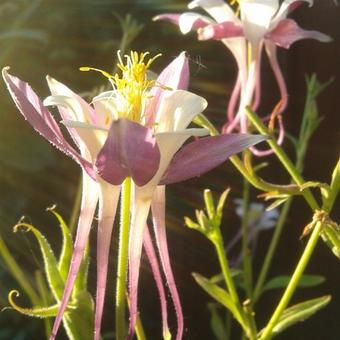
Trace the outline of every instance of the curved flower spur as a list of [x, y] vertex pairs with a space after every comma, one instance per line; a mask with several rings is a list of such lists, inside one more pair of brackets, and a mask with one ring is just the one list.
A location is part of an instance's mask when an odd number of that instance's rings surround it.
[[[212, 39], [221, 41], [233, 54], [238, 66], [238, 77], [230, 98], [227, 111], [227, 122], [222, 130], [227, 133], [238, 130], [244, 133], [248, 131], [248, 124], [245, 110], [246, 106], [252, 106], [254, 111], [258, 109], [261, 97], [261, 79], [260, 72], [263, 48], [265, 49], [278, 86], [281, 98], [278, 106], [267, 119], [271, 116], [276, 117], [286, 109], [288, 101], [288, 94], [285, 82], [277, 59], [277, 46], [288, 49], [295, 42], [302, 39], [315, 39], [322, 42], [332, 41], [330, 37], [317, 31], [301, 29], [294, 20], [286, 18], [289, 14], [305, 2], [311, 6], [314, 0], [283, 0], [280, 4], [278, 0], [238, 0], [240, 18], [224, 0], [194, 0], [188, 4], [189, 9], [201, 8], [210, 15], [208, 16], [193, 12], [177, 13], [169, 13], [156, 16], [153, 20], [167, 20], [178, 25], [183, 34], [187, 34], [192, 30], [197, 31], [199, 40], [207, 40]], [[284, 127], [279, 118], [279, 129], [278, 144], [282, 143], [284, 136]], [[260, 156], [271, 154], [271, 150], [262, 151], [252, 148], [253, 153]], [[239, 101], [239, 110], [234, 109]]]
[[[113, 223], [120, 191], [120, 186], [125, 178], [131, 177], [133, 181], [132, 213], [129, 248], [129, 261], [130, 339], [133, 335], [137, 313], [137, 292], [143, 233], [150, 255], [150, 242], [145, 229], [147, 217], [151, 205], [155, 235], [164, 272], [166, 277], [177, 314], [178, 323], [177, 340], [183, 336], [183, 321], [181, 308], [169, 261], [165, 232], [165, 193], [163, 185], [180, 181], [200, 175], [225, 161], [229, 156], [261, 141], [265, 137], [242, 134], [232, 134], [201, 138], [182, 147], [183, 143], [191, 136], [203, 136], [208, 133], [203, 129], [187, 128], [194, 117], [205, 109], [207, 105], [205, 99], [182, 89], [187, 87], [189, 76], [188, 61], [184, 51], [162, 71], [156, 81], [147, 80], [147, 70], [154, 58], [146, 62], [145, 58], [147, 54], [132, 52], [130, 56], [126, 56], [126, 65], [121, 59], [119, 66], [123, 74], [113, 76], [101, 71], [110, 81], [113, 86], [113, 90], [101, 94], [93, 99], [93, 105], [89, 105], [80, 97], [68, 88], [51, 77], [47, 77], [52, 96], [48, 97], [43, 104], [29, 85], [8, 73], [8, 68], [3, 68], [3, 75], [9, 91], [18, 108], [34, 129], [59, 149], [71, 157], [80, 164], [83, 170], [83, 195], [73, 256], [63, 296], [52, 332], [51, 339], [55, 338], [69, 299], [84, 251], [99, 197], [99, 214], [97, 246], [97, 280], [95, 330], [95, 339], [100, 339], [100, 330], [106, 286], [108, 258]], [[62, 120], [79, 151], [69, 144], [63, 136], [57, 123], [44, 105], [58, 105]], [[165, 315], [163, 315], [163, 331], [168, 332]], [[160, 291], [162, 306], [165, 305], [164, 294]], [[167, 311], [162, 308], [163, 314]]]

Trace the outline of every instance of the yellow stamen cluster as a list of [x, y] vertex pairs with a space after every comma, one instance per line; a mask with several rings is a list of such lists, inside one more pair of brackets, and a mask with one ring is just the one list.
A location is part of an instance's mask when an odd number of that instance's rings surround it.
[[138, 54], [137, 52], [132, 51], [129, 55], [125, 55], [126, 63], [124, 63], [118, 51], [118, 55], [119, 62], [117, 65], [121, 72], [121, 77], [117, 73], [112, 80], [117, 91], [124, 99], [126, 104], [125, 111], [120, 113], [121, 115], [134, 121], [140, 121], [143, 114], [145, 100], [147, 97], [147, 91], [155, 85], [155, 80], [149, 80], [147, 76], [147, 71], [154, 60], [160, 56], [160, 53], [147, 61], [145, 59], [149, 53], [147, 52]]
[[118, 117], [127, 118], [134, 121], [140, 122], [144, 114], [145, 102], [147, 98], [147, 91], [155, 85], [155, 80], [149, 80], [147, 76], [147, 72], [154, 60], [162, 55], [159, 54], [152, 58], [145, 60], [149, 53], [150, 52], [140, 53], [131, 50], [130, 55], [124, 55], [125, 64], [118, 50], [118, 61], [117, 67], [121, 71], [121, 75], [118, 74], [112, 75], [105, 71], [99, 69], [87, 67], [81, 67], [80, 71], [87, 71], [91, 70], [99, 72], [109, 79], [117, 95], [117, 99], [120, 103], [116, 106], [119, 111], [117, 113]]

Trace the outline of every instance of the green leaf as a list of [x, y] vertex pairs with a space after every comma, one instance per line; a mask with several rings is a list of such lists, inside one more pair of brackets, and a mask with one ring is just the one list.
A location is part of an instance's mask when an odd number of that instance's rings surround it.
[[66, 330], [68, 336], [70, 340], [93, 340], [94, 316], [93, 310], [94, 306], [93, 300], [89, 292], [84, 291], [78, 294], [77, 299], [72, 299], [72, 304], [75, 308], [65, 313], [63, 319], [63, 323]]
[[58, 214], [55, 210], [55, 206], [51, 206], [53, 207], [47, 208], [47, 211], [50, 211], [57, 219], [59, 223], [62, 233], [63, 238], [62, 247], [58, 263], [58, 268], [61, 276], [64, 282], [66, 282], [67, 277], [71, 260], [73, 249], [73, 242], [71, 234], [68, 227], [63, 219], [60, 214]]
[[20, 295], [18, 291], [14, 290], [13, 290], [9, 293], [8, 297], [9, 303], [13, 309], [17, 311], [22, 314], [33, 317], [42, 318], [55, 317], [57, 314], [59, 308], [59, 304], [53, 305], [54, 306], [45, 307], [25, 308], [21, 307], [14, 302], [13, 296], [17, 297]]
[[220, 316], [218, 312], [217, 307], [215, 303], [208, 303], [208, 308], [210, 312], [210, 324], [212, 331], [214, 335], [217, 340], [225, 340], [225, 336], [227, 332], [227, 331], [221, 317]]
[[230, 310], [233, 315], [237, 321], [241, 324], [242, 324], [242, 319], [236, 307], [227, 291], [221, 288], [217, 285], [213, 283], [208, 279], [197, 273], [192, 273], [192, 275], [197, 283], [212, 297], [218, 302], [229, 310]]
[[332, 174], [332, 178], [330, 186], [330, 190], [327, 192], [322, 192], [323, 196], [323, 210], [330, 212], [337, 197], [340, 190], [340, 161], [339, 159], [334, 169]]
[[318, 298], [306, 301], [295, 305], [285, 310], [279, 320], [277, 324], [273, 329], [273, 333], [279, 333], [291, 326], [299, 322], [305, 321], [306, 319], [310, 317], [314, 314], [319, 310], [327, 305], [331, 301], [331, 296], [324, 296]]
[[[300, 280], [297, 286], [298, 287], [311, 287], [316, 286], [322, 284], [325, 280], [326, 279], [322, 276], [316, 275], [303, 275]], [[290, 282], [291, 278], [290, 276], [278, 276], [272, 279], [264, 286], [263, 291], [268, 290], [274, 289], [285, 288], [288, 284]]]
[[340, 231], [332, 226], [326, 224], [323, 228], [322, 233], [321, 235], [323, 240], [326, 244], [332, 251], [335, 256], [339, 259], [340, 259]]
[[53, 294], [57, 301], [61, 300], [64, 288], [64, 283], [59, 272], [58, 265], [57, 261], [50, 245], [46, 239], [41, 233], [40, 231], [30, 224], [22, 222], [19, 222], [14, 228], [15, 233], [20, 229], [24, 229], [27, 231], [31, 231], [36, 238], [39, 244], [43, 257], [45, 270], [49, 286]]

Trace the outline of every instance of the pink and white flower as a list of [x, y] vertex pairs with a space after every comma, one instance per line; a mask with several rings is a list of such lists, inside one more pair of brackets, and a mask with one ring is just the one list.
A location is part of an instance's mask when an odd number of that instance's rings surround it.
[[[193, 12], [163, 14], [155, 17], [154, 20], [168, 20], [178, 25], [182, 33], [186, 34], [192, 30], [197, 30], [199, 40], [205, 40], [212, 39], [219, 40], [227, 46], [233, 54], [237, 63], [239, 71], [237, 80], [229, 102], [227, 113], [228, 123], [223, 127], [223, 131], [228, 133], [238, 128], [243, 133], [248, 131], [248, 125], [245, 108], [251, 105], [255, 111], [259, 106], [261, 94], [261, 87], [260, 72], [262, 52], [264, 46], [277, 82], [281, 97], [279, 109], [274, 113], [277, 115], [283, 112], [287, 106], [288, 94], [285, 82], [277, 58], [277, 46], [288, 48], [295, 42], [302, 39], [315, 39], [322, 42], [330, 42], [330, 37], [320, 32], [303, 30], [293, 19], [287, 19], [287, 15], [306, 1], [311, 7], [313, 0], [285, 0], [280, 4], [278, 0], [242, 0], [238, 1], [240, 8], [240, 19], [235, 13], [231, 7], [222, 0], [194, 0], [188, 4], [189, 9], [200, 7], [208, 13], [209, 17]], [[284, 135], [283, 125], [279, 121], [280, 131], [278, 142], [282, 142]], [[254, 153], [261, 155], [269, 154], [270, 150], [261, 152], [253, 148]], [[237, 102], [239, 102], [239, 107], [235, 115]]]
[[[73, 255], [69, 272], [59, 310], [52, 332], [51, 339], [55, 338], [72, 291], [86, 244], [96, 208], [99, 201], [99, 216], [97, 246], [97, 281], [95, 327], [95, 340], [99, 339], [107, 277], [109, 249], [121, 184], [127, 176], [133, 179], [132, 217], [130, 233], [129, 254], [130, 338], [133, 335], [137, 312], [137, 294], [140, 262], [143, 239], [153, 270], [161, 298], [162, 308], [163, 331], [168, 333], [165, 296], [155, 253], [145, 224], [151, 207], [156, 241], [164, 273], [167, 280], [176, 311], [178, 324], [177, 339], [182, 338], [183, 328], [183, 317], [179, 298], [171, 269], [165, 234], [165, 185], [203, 174], [226, 160], [229, 156], [263, 140], [263, 136], [253, 136], [245, 134], [223, 135], [215, 137], [205, 137], [182, 146], [192, 136], [204, 136], [208, 132], [203, 129], [187, 128], [192, 119], [206, 108], [207, 102], [203, 98], [185, 90], [189, 79], [188, 61], [186, 55], [182, 53], [164, 69], [155, 82], [146, 80], [146, 71], [151, 62], [145, 63], [145, 55], [132, 52], [130, 56], [126, 56], [127, 61], [126, 65], [121, 62], [122, 76], [108, 76], [114, 87], [112, 91], [105, 92], [94, 98], [91, 106], [67, 87], [51, 77], [46, 77], [52, 94], [42, 102], [29, 85], [8, 73], [8, 68], [3, 69], [3, 76], [12, 97], [19, 110], [37, 132], [59, 149], [79, 163], [83, 170], [83, 195]], [[79, 152], [65, 139], [55, 119], [45, 106], [58, 106], [62, 120]]]

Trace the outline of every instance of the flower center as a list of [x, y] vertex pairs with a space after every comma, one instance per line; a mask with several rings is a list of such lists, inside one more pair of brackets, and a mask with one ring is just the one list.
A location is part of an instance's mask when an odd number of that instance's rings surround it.
[[111, 75], [110, 73], [97, 69], [89, 67], [81, 67], [80, 70], [85, 71], [93, 70], [101, 73], [108, 78], [114, 89], [114, 99], [116, 102], [116, 111], [115, 115], [120, 118], [126, 118], [133, 121], [140, 122], [143, 118], [149, 89], [156, 85], [156, 81], [148, 79], [147, 72], [154, 60], [162, 55], [160, 54], [148, 59], [147, 57], [150, 52], [140, 53], [131, 50], [130, 55], [126, 55], [122, 58], [119, 51], [117, 52], [119, 62], [118, 62], [117, 66], [120, 71], [120, 74]]

